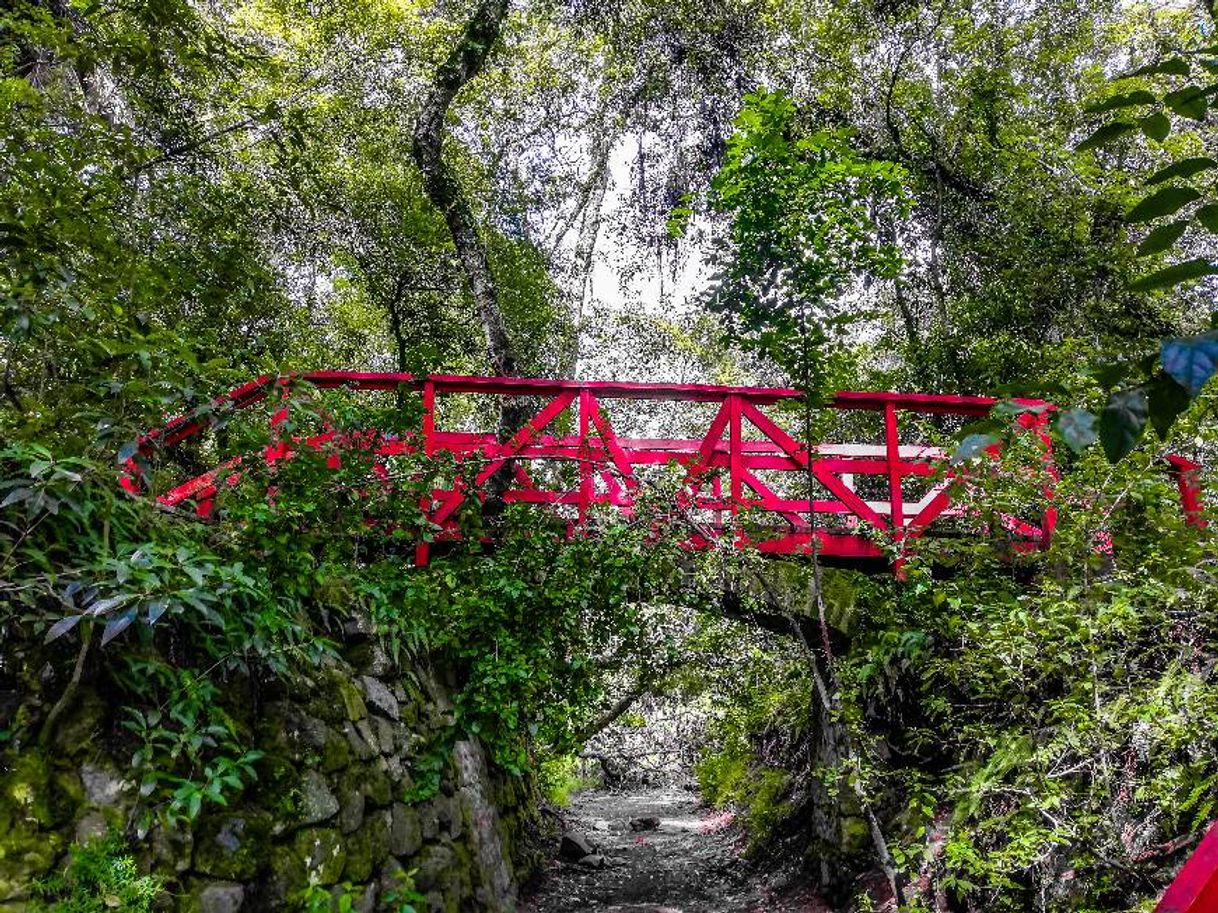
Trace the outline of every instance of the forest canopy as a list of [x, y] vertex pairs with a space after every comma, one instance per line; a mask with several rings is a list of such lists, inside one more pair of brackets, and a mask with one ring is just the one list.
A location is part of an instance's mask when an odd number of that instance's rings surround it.
[[[118, 709], [105, 737], [125, 750], [140, 795], [119, 847], [185, 828], [254, 787], [263, 760], [248, 725], [207, 699], [240, 680], [306, 682], [336, 657], [353, 617], [368, 619], [397, 669], [436, 663], [457, 681], [452, 726], [414, 758], [418, 797], [434, 794], [454, 741], [478, 737], [507, 775], [542, 782], [648, 694], [701, 707], [697, 773], [706, 798], [741, 808], [755, 851], [797, 863], [836, 904], [862, 903], [855, 876], [874, 868], [907, 910], [1147, 910], [1218, 809], [1218, 605], [1210, 496], [1188, 516], [1163, 460], [1172, 454], [1212, 466], [1218, 450], [1211, 376], [1218, 367], [1217, 47], [1212, 3], [1111, 0], [215, 0], [12, 0], [0, 13], [0, 774], [50, 753], [83, 688], [102, 687]], [[662, 509], [681, 487], [681, 473], [659, 474], [631, 520], [601, 518], [601, 535], [567, 539], [563, 520], [496, 504], [510, 478], [492, 475], [487, 512], [465, 505], [462, 542], [425, 569], [408, 560], [437, 531], [418, 507], [453, 466], [422, 452], [400, 456], [381, 487], [370, 456], [249, 466], [206, 522], [120, 488], [120, 467], [135, 459], [153, 489], [330, 423], [408, 435], [424, 406], [405, 388], [365, 403], [289, 380], [290, 418], [272, 400], [242, 417], [213, 398], [251, 379], [320, 369], [795, 387], [805, 396], [784, 418], [811, 444], [862, 429], [821, 407], [840, 389], [990, 395], [1002, 401], [991, 417], [919, 428], [959, 466], [990, 466], [958, 494], [985, 531], [900, 552], [900, 576], [823, 568], [816, 557], [765, 563], [727, 545], [694, 555], [680, 546], [690, 521]], [[1060, 522], [1050, 545], [1031, 554], [1014, 549], [1000, 519], [1038, 503], [1051, 482]], [[501, 409], [463, 401], [450, 416], [461, 428], [494, 427], [505, 440], [533, 413], [512, 397]], [[185, 413], [208, 433], [152, 461], [141, 436]], [[1056, 466], [1012, 422], [1039, 400]], [[681, 438], [697, 419], [674, 413], [652, 431]]]

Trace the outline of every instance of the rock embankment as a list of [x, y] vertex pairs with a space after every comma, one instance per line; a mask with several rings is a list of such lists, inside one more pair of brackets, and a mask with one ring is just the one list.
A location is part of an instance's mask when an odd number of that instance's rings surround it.
[[[233, 681], [225, 686], [225, 712], [240, 721], [246, 743], [264, 754], [257, 764], [258, 781], [224, 806], [208, 805], [193, 826], [152, 830], [139, 848], [141, 866], [165, 877], [170, 908], [189, 913], [234, 913], [299, 909], [304, 891], [323, 889], [353, 897], [355, 911], [398, 910], [404, 885], [426, 898], [419, 913], [514, 910], [517, 873], [526, 856], [522, 835], [532, 811], [529, 797], [520, 782], [491, 774], [480, 743], [452, 740], [452, 707], [443, 688], [421, 671], [398, 673], [371, 642], [349, 653], [350, 662], [336, 662], [316, 672], [308, 686], [250, 700], [251, 689]], [[30, 748], [0, 770], [0, 913], [24, 910], [31, 881], [62, 865], [69, 845], [115, 830], [129, 832], [141, 800], [122, 751], [123, 732], [114, 707], [95, 689], [85, 688], [45, 755]], [[429, 783], [417, 782], [421, 767], [440, 773]]]

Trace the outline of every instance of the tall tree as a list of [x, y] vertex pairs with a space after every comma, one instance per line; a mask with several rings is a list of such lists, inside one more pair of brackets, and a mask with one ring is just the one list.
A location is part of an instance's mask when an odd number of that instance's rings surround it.
[[442, 213], [448, 226], [483, 327], [488, 357], [493, 370], [498, 375], [516, 375], [518, 361], [503, 318], [498, 287], [489, 265], [486, 246], [480, 234], [473, 210], [456, 174], [443, 156], [445, 118], [453, 100], [462, 87], [480, 73], [499, 39], [509, 0], [482, 0], [466, 25], [463, 36], [438, 69], [418, 116], [412, 146], [415, 159], [423, 176], [424, 189], [431, 201]]

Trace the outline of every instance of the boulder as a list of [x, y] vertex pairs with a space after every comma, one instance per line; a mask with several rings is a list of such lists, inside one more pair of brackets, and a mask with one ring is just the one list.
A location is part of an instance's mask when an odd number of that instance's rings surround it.
[[392, 810], [392, 821], [390, 837], [390, 850], [395, 856], [410, 857], [416, 855], [423, 843], [422, 827], [419, 814], [415, 809], [403, 803], [395, 803]]
[[316, 771], [307, 771], [301, 780], [299, 817], [301, 824], [316, 824], [332, 817], [340, 810], [339, 802], [320, 773]]
[[639, 832], [657, 830], [660, 826], [660, 818], [653, 816], [633, 818], [629, 823], [629, 827], [632, 832]]
[[265, 864], [265, 854], [271, 828], [270, 814], [260, 811], [250, 810], [239, 813], [205, 818], [196, 831], [193, 867], [198, 873], [235, 882], [252, 879]]
[[219, 882], [206, 885], [198, 893], [196, 902], [198, 913], [238, 913], [242, 908], [245, 898], [244, 888], [239, 884]]
[[606, 858], [600, 854], [590, 854], [577, 861], [579, 866], [591, 869], [603, 869], [606, 865]]
[[113, 807], [121, 803], [129, 785], [117, 771], [88, 763], [84, 763], [80, 769], [80, 778], [83, 785], [86, 802], [101, 807]]
[[362, 788], [357, 787], [344, 789], [338, 817], [338, 825], [343, 834], [349, 834], [358, 829], [364, 823], [365, 803], [365, 798]]
[[400, 720], [399, 702], [388, 687], [379, 679], [363, 674], [359, 679], [366, 702], [371, 705], [377, 711], [393, 720]]
[[582, 833], [575, 831], [568, 831], [562, 835], [559, 850], [559, 857], [567, 861], [578, 862], [584, 858], [595, 853], [595, 848]]
[[322, 884], [332, 884], [337, 882], [341, 877], [347, 862], [345, 842], [337, 830], [325, 828], [303, 830], [297, 833], [294, 843], [295, 851], [303, 861], [310, 879]]

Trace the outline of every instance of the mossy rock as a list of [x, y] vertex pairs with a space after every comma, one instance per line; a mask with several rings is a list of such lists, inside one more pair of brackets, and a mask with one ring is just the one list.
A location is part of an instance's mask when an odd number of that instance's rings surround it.
[[248, 909], [243, 885], [223, 882], [201, 881], [193, 884], [179, 902], [177, 909], [178, 913], [235, 913], [243, 908]]
[[62, 833], [41, 831], [33, 820], [23, 818], [11, 808], [0, 807], [0, 902], [25, 900], [31, 880], [49, 873], [66, 850], [66, 839]]
[[391, 779], [379, 762], [375, 761], [364, 767], [361, 779], [364, 793], [368, 803], [374, 807], [387, 807], [393, 800], [393, 784]]
[[51, 761], [39, 751], [31, 749], [8, 758], [9, 773], [0, 780], [0, 817], [9, 808], [14, 820], [31, 822], [44, 829], [53, 829], [69, 823], [75, 816], [82, 795], [80, 782], [72, 773], [62, 769], [56, 770]]
[[399, 802], [394, 804], [392, 811], [392, 823], [390, 837], [390, 850], [396, 856], [410, 857], [418, 852], [423, 842], [422, 829], [419, 811], [415, 808]]
[[278, 702], [268, 708], [267, 718], [259, 730], [261, 745], [286, 757], [293, 763], [319, 766], [323, 771], [330, 772], [343, 768], [350, 760], [351, 752], [346, 740], [334, 726], [289, 702]]
[[279, 753], [269, 753], [258, 762], [258, 780], [245, 790], [244, 796], [247, 802], [261, 806], [281, 821], [293, 820], [298, 813], [301, 797], [299, 787], [301, 776], [297, 767], [286, 755]]
[[367, 717], [367, 711], [363, 696], [355, 683], [348, 679], [337, 676], [334, 681], [346, 715], [346, 719], [352, 722], [357, 722]]
[[304, 863], [307, 879], [325, 885], [338, 882], [346, 866], [347, 860], [346, 842], [338, 830], [331, 828], [308, 828], [297, 832], [294, 839], [293, 847], [297, 855]]
[[417, 869], [414, 878], [416, 886], [420, 891], [427, 891], [440, 886], [445, 874], [457, 864], [458, 857], [455, 849], [452, 845], [434, 844], [424, 847], [418, 858]]
[[342, 876], [344, 880], [355, 882], [363, 882], [369, 879], [373, 873], [389, 856], [390, 831], [389, 812], [378, 812], [367, 819], [363, 827], [346, 838], [346, 865]]
[[94, 689], [82, 688], [68, 708], [59, 719], [49, 741], [57, 757], [67, 759], [81, 756], [92, 751], [96, 745], [96, 735], [105, 725], [109, 710], [106, 702]]
[[351, 679], [355, 672], [348, 667], [338, 665], [329, 667], [321, 673], [321, 678], [312, 689], [314, 696], [305, 706], [308, 713], [325, 722], [336, 725], [346, 721], [353, 722], [367, 717], [367, 710], [358, 687]]
[[240, 812], [206, 818], [196, 829], [193, 868], [199, 873], [232, 881], [249, 881], [269, 864], [266, 852], [273, 826], [271, 815], [261, 810], [246, 810]]
[[291, 899], [296, 897], [308, 885], [308, 871], [302, 857], [292, 845], [277, 845], [271, 849], [269, 869], [262, 891], [262, 906], [254, 909], [282, 910], [290, 908]]

